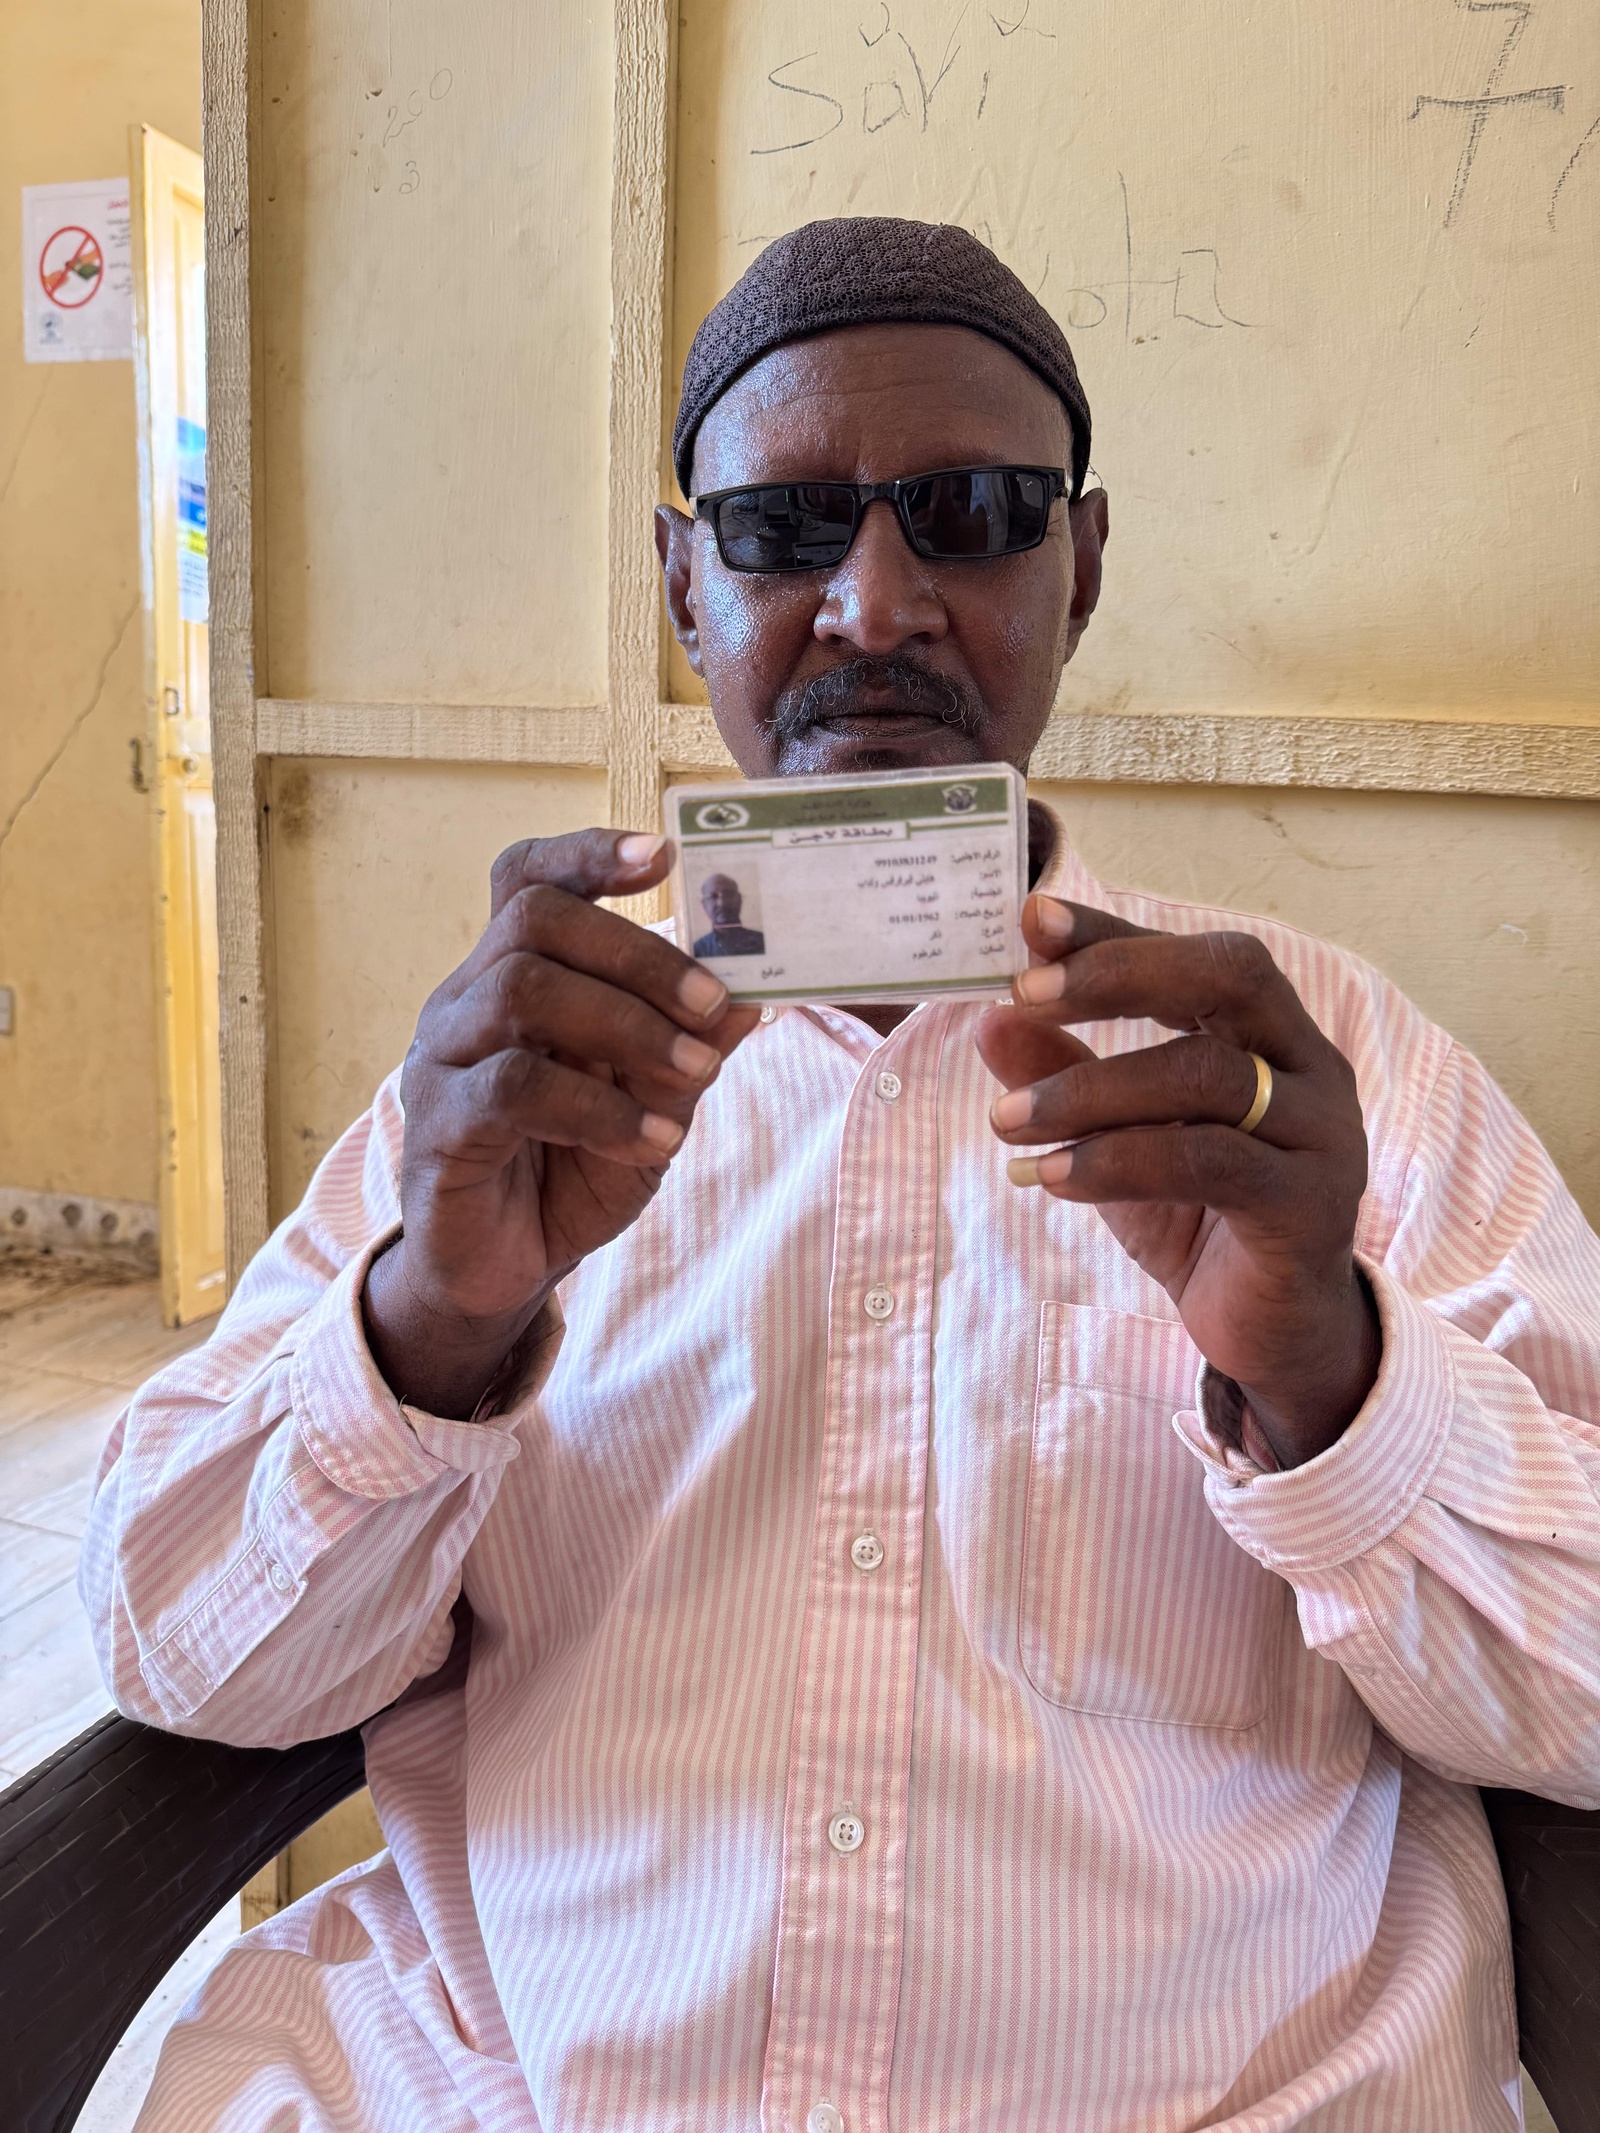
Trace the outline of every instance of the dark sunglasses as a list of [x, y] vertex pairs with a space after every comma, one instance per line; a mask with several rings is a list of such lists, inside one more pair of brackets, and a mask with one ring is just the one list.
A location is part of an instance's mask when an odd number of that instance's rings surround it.
[[882, 483], [788, 482], [729, 489], [697, 497], [694, 513], [712, 526], [723, 565], [737, 572], [774, 573], [828, 569], [841, 561], [850, 549], [867, 505], [878, 498], [892, 503], [910, 547], [921, 557], [938, 560], [982, 559], [1022, 553], [1043, 543], [1054, 500], [1070, 491], [1067, 474], [1060, 468], [988, 466], [938, 471]]

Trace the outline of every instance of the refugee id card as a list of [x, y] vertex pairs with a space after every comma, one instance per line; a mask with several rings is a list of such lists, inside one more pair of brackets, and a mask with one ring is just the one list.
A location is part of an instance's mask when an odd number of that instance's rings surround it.
[[909, 1002], [929, 997], [974, 998], [1003, 994], [1028, 960], [1018, 922], [1026, 885], [1027, 842], [1025, 780], [1009, 765], [990, 765], [671, 787], [665, 797], [666, 828], [677, 848], [671, 891], [678, 944], [723, 980], [736, 1002]]

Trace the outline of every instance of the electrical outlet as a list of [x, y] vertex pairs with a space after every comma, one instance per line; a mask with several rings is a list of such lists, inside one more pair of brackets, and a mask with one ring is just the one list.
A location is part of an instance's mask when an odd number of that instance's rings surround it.
[[0, 985], [0, 1036], [8, 1036], [14, 1033], [15, 999], [14, 987]]

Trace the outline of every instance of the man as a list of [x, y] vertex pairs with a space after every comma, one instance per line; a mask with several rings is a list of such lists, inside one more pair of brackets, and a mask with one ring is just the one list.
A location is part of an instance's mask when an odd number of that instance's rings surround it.
[[693, 955], [701, 959], [723, 956], [763, 955], [766, 951], [763, 932], [742, 924], [743, 899], [738, 883], [727, 874], [718, 872], [708, 877], [701, 889], [700, 899], [710, 922], [710, 930], [693, 942]]
[[[588, 832], [504, 854], [482, 942], [425, 1006], [411, 1053], [244, 1278], [213, 1341], [151, 1382], [115, 1432], [94, 1510], [83, 1580], [118, 1703], [155, 1723], [243, 1742], [289, 1742], [369, 1719], [369, 1774], [390, 1850], [260, 1930], [223, 1961], [170, 2041], [141, 2124], [166, 2128], [1034, 2129], [1491, 2130], [1519, 2122], [1505, 1912], [1475, 1782], [1600, 1804], [1600, 1250], [1536, 1141], [1478, 1066], [1365, 965], [1284, 927], [1102, 889], [1041, 814], [1016, 1006], [780, 1010], [764, 1026], [669, 941], [597, 906], [661, 881], [670, 856], [655, 835]], [[1021, 286], [961, 232], [868, 221], [813, 226], [773, 245], [704, 324], [687, 367], [675, 451], [698, 514], [657, 523], [672, 622], [746, 774], [1028, 759], [1098, 595], [1108, 504], [1083, 488], [1090, 424], [1066, 342]]]

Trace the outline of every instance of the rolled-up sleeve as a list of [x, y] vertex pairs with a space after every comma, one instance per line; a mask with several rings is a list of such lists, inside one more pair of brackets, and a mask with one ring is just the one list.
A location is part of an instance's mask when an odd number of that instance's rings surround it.
[[118, 1421], [103, 1457], [79, 1574], [108, 1688], [124, 1713], [167, 1728], [253, 1745], [281, 1745], [335, 1731], [368, 1717], [448, 1656], [463, 1559], [520, 1444], [519, 1425], [553, 1362], [561, 1334], [553, 1303], [533, 1329], [516, 1392], [492, 1420], [461, 1422], [430, 1416], [399, 1400], [380, 1376], [366, 1343], [360, 1304], [368, 1267], [399, 1226], [397, 1174], [403, 1123], [395, 1076], [321, 1165], [303, 1203], [252, 1263], [210, 1341], [150, 1380]]
[[1362, 1261], [1379, 1309], [1383, 1346], [1380, 1374], [1365, 1404], [1339, 1440], [1318, 1458], [1283, 1474], [1261, 1471], [1238, 1444], [1238, 1387], [1205, 1372], [1194, 1409], [1176, 1417], [1179, 1432], [1206, 1465], [1209, 1505], [1233, 1540], [1293, 1585], [1305, 1642], [1342, 1666], [1380, 1724], [1403, 1748], [1453, 1780], [1523, 1787], [1582, 1806], [1600, 1807], [1600, 1246], [1532, 1132], [1471, 1056], [1454, 1047], [1423, 1115], [1395, 1233], [1381, 1257]]

